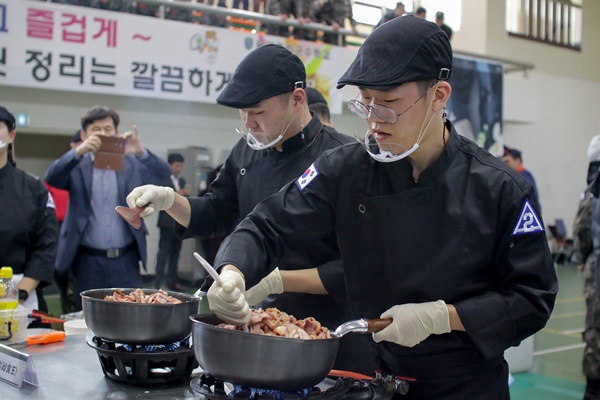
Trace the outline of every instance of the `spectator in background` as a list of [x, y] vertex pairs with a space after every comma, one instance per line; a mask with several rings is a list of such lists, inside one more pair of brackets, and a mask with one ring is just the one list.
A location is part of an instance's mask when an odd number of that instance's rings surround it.
[[305, 90], [307, 97], [307, 101], [309, 109], [314, 112], [319, 119], [323, 124], [327, 126], [332, 127], [332, 121], [331, 123], [330, 113], [327, 102], [323, 95], [316, 89], [308, 86]]
[[[323, 4], [317, 11], [315, 17], [317, 22], [333, 27], [335, 31], [337, 31], [344, 28], [346, 18], [348, 19], [354, 33], [357, 34], [358, 32], [356, 27], [357, 23], [353, 17], [352, 6], [349, 0], [326, 0]], [[342, 40], [339, 44], [339, 35], [335, 33], [325, 33], [323, 37], [323, 42], [336, 45], [341, 44], [343, 47], [346, 43], [345, 36], [342, 36]]]
[[[266, 0], [254, 0], [253, 3], [253, 11], [257, 13], [263, 12], [263, 14], [266, 10]], [[262, 6], [262, 12], [261, 9], [261, 4]]]
[[[227, 15], [222, 15], [210, 13], [204, 13], [197, 11], [192, 12], [193, 18], [193, 22], [199, 24], [212, 26], [225, 27], [227, 26]], [[227, 6], [224, 0], [218, 0], [217, 6], [227, 8]], [[210, 0], [210, 4], [211, 6], [214, 0]]]
[[139, 15], [156, 17], [158, 13], [159, 9], [158, 5], [149, 4], [135, 1], [133, 1], [130, 7], [130, 12]]
[[[53, 187], [46, 182], [43, 183], [51, 194], [54, 200], [57, 219], [60, 228], [66, 214], [68, 203], [68, 199], [69, 195], [68, 191]], [[70, 148], [73, 149], [78, 146], [81, 142], [80, 130], [78, 130], [71, 136], [69, 144]]]
[[597, 196], [597, 179], [600, 168], [600, 134], [592, 139], [587, 152], [589, 163], [587, 178], [588, 187], [585, 192], [577, 213], [574, 230], [574, 252], [572, 262], [578, 264], [583, 271], [584, 279], [584, 296], [586, 303], [586, 314], [584, 331], [582, 336], [585, 343], [582, 365], [583, 373], [586, 378], [586, 388], [583, 400], [594, 400], [600, 398], [600, 292], [598, 288], [598, 269], [597, 262], [600, 251], [600, 206]]
[[120, 0], [93, 0], [89, 2], [91, 7], [98, 8], [103, 10], [116, 11], [122, 11], [126, 12], [129, 11], [130, 5], [130, 1], [124, 0], [126, 1]]
[[53, 266], [56, 255], [56, 243], [58, 235], [58, 226], [52, 197], [39, 179], [16, 167], [14, 152], [14, 141], [17, 134], [14, 116], [5, 107], [0, 107], [0, 211], [0, 266], [10, 266], [13, 270], [13, 279], [19, 292], [19, 303], [28, 308], [49, 311], [43, 296], [42, 289], [53, 281]]
[[240, 5], [242, 5], [242, 9], [248, 11], [249, 7], [249, 0], [233, 0], [232, 7], [234, 9], [239, 9], [240, 7]]
[[[193, 20], [192, 11], [188, 9], [170, 6], [165, 8], [165, 19], [174, 20], [185, 22], [192, 22]], [[176, 0], [172, 3], [183, 2], [190, 2], [190, 0]]]
[[[179, 284], [177, 271], [182, 242], [174, 233], [175, 222], [172, 217], [165, 212], [161, 210], [158, 220], [158, 225], [160, 232], [159, 247], [156, 264], [156, 273], [155, 284], [156, 288], [164, 288], [163, 286], [171, 290], [180, 291], [185, 290]], [[169, 185], [175, 192], [186, 197], [190, 195], [189, 190], [186, 186], [186, 181], [180, 175], [183, 170], [185, 159], [180, 153], [173, 153], [168, 156], [167, 160], [171, 171], [171, 185]]]
[[397, 17], [399, 17], [405, 14], [405, 5], [401, 2], [397, 2], [394, 10], [388, 10], [384, 15], [375, 28], [376, 28], [389, 21]]
[[435, 21], [438, 26], [443, 30], [451, 41], [452, 37], [453, 32], [451, 28], [449, 26], [444, 23], [444, 13], [439, 11], [436, 14], [436, 19]]
[[[271, 0], [267, 2], [267, 14], [272, 15], [279, 16], [282, 22], [286, 22], [288, 18], [295, 18], [300, 25], [314, 21], [316, 12], [315, 3], [311, 0]], [[269, 33], [280, 36], [289, 37], [292, 31], [290, 26], [284, 25], [275, 25], [269, 24], [268, 29]], [[296, 39], [315, 40], [317, 31], [298, 28], [293, 28], [293, 35]]]
[[[94, 106], [86, 111], [81, 118], [81, 144], [67, 152], [52, 164], [46, 174], [46, 180], [50, 185], [69, 191], [69, 206], [61, 231], [55, 266], [58, 271], [64, 273], [71, 268], [75, 281], [75, 293], [94, 288], [128, 287], [132, 288], [141, 287], [142, 282], [139, 267], [140, 260], [145, 269], [146, 261], [146, 228], [136, 229], [129, 225], [114, 211], [116, 206], [125, 204], [125, 197], [134, 187], [147, 183], [168, 184], [171, 173], [167, 164], [142, 146], [136, 127], [122, 135], [117, 132], [120, 119], [117, 112], [104, 106]], [[104, 137], [117, 137], [125, 138], [125, 152], [122, 171], [93, 167]], [[81, 309], [79, 296], [76, 308]]]
[[[68, 270], [66, 273], [60, 273], [55, 268], [54, 278], [59, 290], [62, 312], [65, 314], [75, 311], [75, 299], [73, 293], [72, 277]], [[69, 193], [68, 191], [56, 188], [44, 182], [45, 185], [52, 196], [55, 204], [58, 223], [60, 228], [65, 217], [68, 205]], [[79, 128], [70, 139], [70, 148], [73, 149], [77, 147], [81, 142], [80, 130]]]
[[415, 16], [425, 19], [426, 19], [426, 9], [423, 7], [418, 7], [415, 13]]
[[522, 156], [522, 152], [516, 149], [504, 146], [504, 155], [501, 160], [510, 167], [517, 172], [530, 183], [533, 188], [536, 200], [539, 205], [539, 193], [536, 185], [535, 180], [531, 172], [526, 169], [523, 164]]

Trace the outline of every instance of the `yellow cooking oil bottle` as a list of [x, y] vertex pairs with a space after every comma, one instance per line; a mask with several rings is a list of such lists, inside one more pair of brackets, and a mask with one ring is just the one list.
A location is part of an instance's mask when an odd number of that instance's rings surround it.
[[0, 269], [0, 310], [8, 310], [15, 309], [18, 304], [18, 290], [15, 285], [13, 279], [13, 271], [11, 267], [5, 266]]
[[0, 340], [10, 340], [19, 330], [19, 321], [13, 314], [13, 310], [17, 308], [18, 304], [18, 290], [13, 280], [13, 272], [11, 267], [4, 266], [0, 270]]

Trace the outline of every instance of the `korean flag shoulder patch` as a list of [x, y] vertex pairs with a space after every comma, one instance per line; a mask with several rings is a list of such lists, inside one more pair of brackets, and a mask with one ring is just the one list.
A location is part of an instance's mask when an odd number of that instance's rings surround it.
[[300, 191], [302, 191], [319, 173], [314, 163], [310, 165], [310, 166], [301, 176], [297, 181], [296, 184], [297, 184]]
[[545, 231], [544, 227], [536, 213], [530, 203], [526, 198], [524, 204], [517, 222], [514, 228], [511, 236], [513, 236], [537, 232], [543, 232]]

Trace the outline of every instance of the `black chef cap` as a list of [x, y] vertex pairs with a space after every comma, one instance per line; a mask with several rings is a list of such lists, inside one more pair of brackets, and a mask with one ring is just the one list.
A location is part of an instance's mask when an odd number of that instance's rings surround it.
[[322, 95], [317, 89], [310, 87], [305, 88], [305, 89], [307, 97], [307, 102], [309, 107], [314, 104], [322, 103], [326, 106], [327, 106], [327, 102], [323, 95]]
[[238, 66], [227, 85], [217, 98], [217, 103], [234, 108], [245, 108], [255, 105], [261, 101], [280, 94], [292, 92], [296, 87], [305, 88], [306, 74], [304, 65], [300, 59], [284, 47], [276, 44], [268, 44], [255, 49], [244, 58]]
[[421, 18], [410, 15], [395, 18], [375, 29], [367, 38], [360, 48], [357, 56], [349, 68], [339, 80], [337, 85], [338, 89], [346, 85], [351, 85], [375, 89], [394, 87], [409, 82], [438, 79], [446, 80], [451, 76], [452, 62], [452, 49], [447, 35], [434, 23]]
[[0, 106], [0, 121], [2, 121], [6, 124], [9, 131], [15, 130], [16, 126], [15, 119], [13, 115], [4, 107]]

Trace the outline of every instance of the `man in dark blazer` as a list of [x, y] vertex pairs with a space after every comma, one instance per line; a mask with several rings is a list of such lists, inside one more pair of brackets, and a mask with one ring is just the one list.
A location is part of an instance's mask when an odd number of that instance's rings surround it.
[[[184, 288], [179, 285], [177, 271], [178, 264], [182, 243], [181, 239], [174, 234], [174, 219], [164, 211], [159, 212], [158, 225], [160, 232], [159, 248], [157, 258], [156, 267], [155, 284], [156, 288], [165, 288], [181, 292]], [[183, 169], [185, 160], [182, 154], [178, 153], [170, 153], [167, 160], [171, 171], [169, 186], [175, 190], [175, 192], [187, 197], [189, 194], [189, 190], [186, 186], [186, 182], [184, 178], [179, 175]]]
[[[66, 153], [52, 164], [46, 174], [45, 180], [52, 186], [69, 191], [69, 205], [66, 216], [61, 228], [55, 267], [59, 273], [72, 270], [75, 282], [75, 294], [88, 289], [118, 287], [138, 288], [142, 286], [139, 264], [146, 265], [146, 227], [137, 230], [125, 222], [114, 210], [116, 206], [126, 205], [125, 197], [133, 188], [147, 183], [164, 184], [169, 182], [170, 170], [166, 162], [142, 147], [136, 127], [122, 135], [118, 135], [119, 114], [104, 106], [94, 106], [81, 116], [81, 144]], [[98, 152], [105, 137], [119, 137], [124, 139], [124, 154], [112, 168], [100, 164], [101, 156]], [[79, 295], [77, 297], [77, 308], [81, 307]]]

